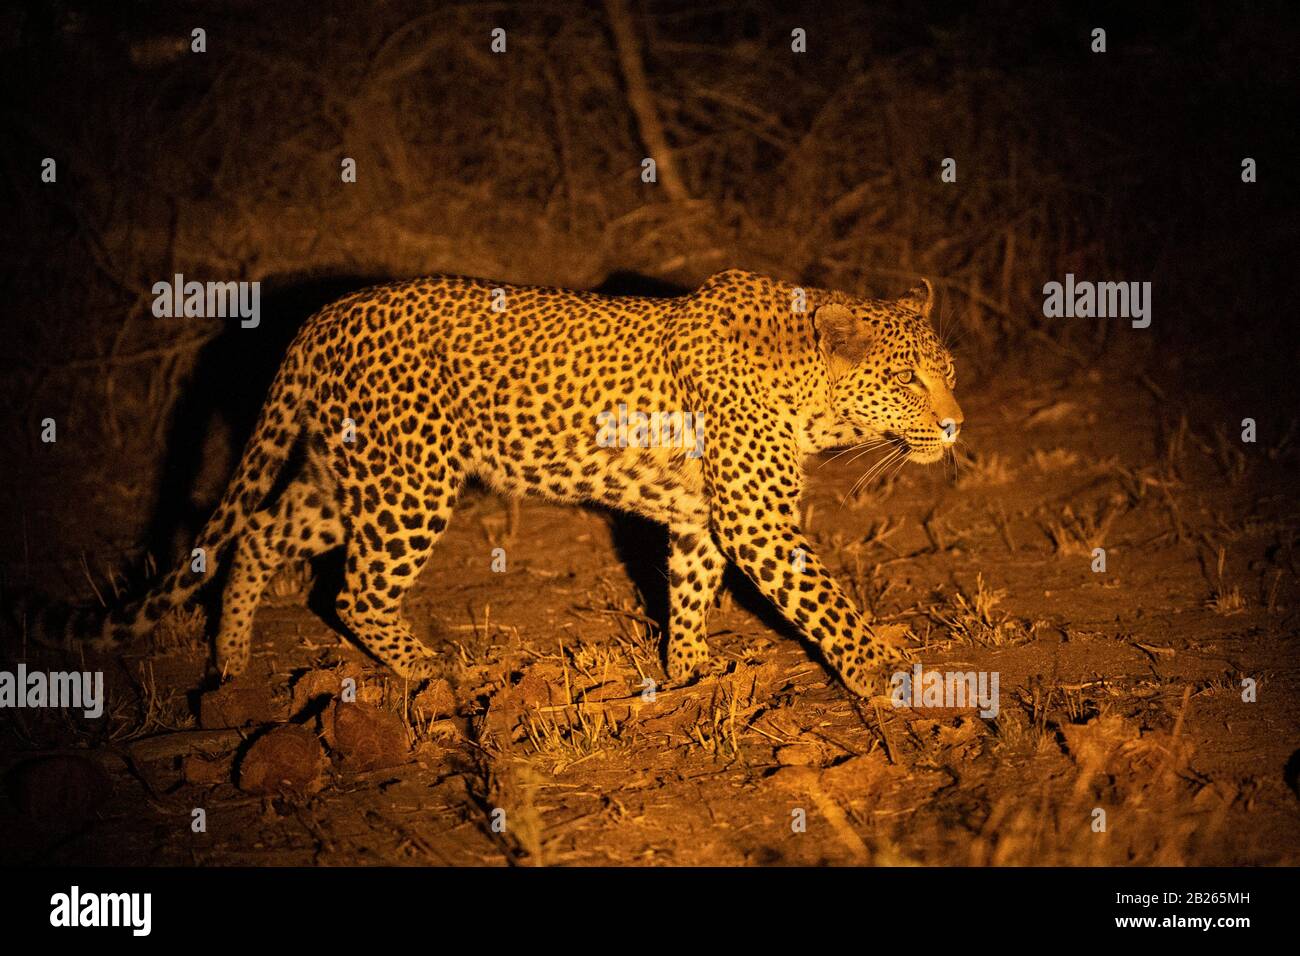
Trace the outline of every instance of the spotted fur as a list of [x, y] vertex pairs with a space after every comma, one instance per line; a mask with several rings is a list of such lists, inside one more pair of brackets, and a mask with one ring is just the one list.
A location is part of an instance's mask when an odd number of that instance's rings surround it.
[[[805, 457], [810, 453], [881, 439], [917, 461], [938, 460], [963, 420], [952, 394], [954, 365], [930, 326], [933, 293], [927, 284], [896, 300], [877, 300], [792, 285], [744, 271], [725, 271], [680, 299], [610, 298], [590, 293], [494, 285], [475, 279], [436, 277], [372, 288], [332, 304], [307, 322], [291, 346], [233, 479], [197, 543], [210, 561], [203, 575], [181, 566], [141, 605], [116, 619], [104, 633], [116, 638], [142, 634], [168, 609], [190, 598], [223, 559], [230, 561], [215, 656], [223, 675], [239, 674], [249, 662], [254, 611], [270, 576], [283, 561], [345, 548], [345, 582], [337, 603], [339, 617], [368, 651], [403, 677], [418, 679], [434, 673], [432, 651], [413, 636], [400, 605], [451, 519], [458, 492], [472, 475], [509, 495], [534, 494], [565, 502], [598, 502], [666, 523], [670, 532], [668, 674], [684, 680], [707, 662], [706, 615], [730, 560], [811, 640], [854, 692], [869, 694], [873, 672], [903, 654], [840, 589], [797, 526]], [[690, 448], [610, 447], [598, 440], [597, 415], [621, 405], [648, 413], [686, 411], [703, 416], [703, 453], [693, 457]]]

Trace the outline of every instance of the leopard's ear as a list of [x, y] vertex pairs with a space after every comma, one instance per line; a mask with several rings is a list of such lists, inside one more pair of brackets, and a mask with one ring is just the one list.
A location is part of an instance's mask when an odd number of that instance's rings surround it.
[[899, 303], [906, 307], [917, 311], [924, 317], [929, 319], [934, 307], [934, 288], [929, 279], [922, 277], [922, 284], [911, 289], [898, 299]]
[[827, 354], [854, 364], [866, 357], [870, 348], [871, 340], [867, 324], [857, 317], [849, 307], [837, 302], [827, 302], [818, 307], [814, 313], [814, 324]]

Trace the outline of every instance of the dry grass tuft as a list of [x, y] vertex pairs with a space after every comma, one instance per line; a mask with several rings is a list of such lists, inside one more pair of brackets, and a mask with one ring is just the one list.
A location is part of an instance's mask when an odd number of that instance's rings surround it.
[[1224, 573], [1226, 557], [1225, 547], [1220, 546], [1217, 550], [1217, 558], [1214, 575], [1211, 582], [1212, 588], [1211, 595], [1204, 605], [1219, 615], [1230, 615], [1244, 612], [1248, 604], [1238, 585], [1229, 585], [1225, 580]]
[[1062, 506], [1059, 517], [1040, 522], [1040, 526], [1051, 542], [1055, 553], [1061, 557], [1078, 555], [1091, 556], [1094, 549], [1105, 546], [1108, 533], [1117, 518], [1127, 510], [1127, 499], [1120, 495], [1114, 495], [1090, 508], [1077, 510], [1070, 503]]
[[1017, 471], [1008, 458], [996, 452], [986, 453], [966, 453], [958, 459], [958, 472], [957, 487], [962, 488], [1003, 485], [1012, 481]]
[[982, 574], [978, 572], [974, 591], [958, 588], [944, 604], [930, 606], [925, 613], [936, 625], [945, 629], [958, 641], [979, 646], [1001, 646], [1022, 643], [1033, 637], [1032, 626], [996, 609], [1006, 595], [1006, 591], [1001, 589], [994, 590], [986, 587]]

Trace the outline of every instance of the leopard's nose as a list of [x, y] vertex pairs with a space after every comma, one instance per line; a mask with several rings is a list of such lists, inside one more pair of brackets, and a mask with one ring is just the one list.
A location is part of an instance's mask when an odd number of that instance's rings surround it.
[[945, 444], [951, 444], [956, 441], [962, 424], [964, 420], [961, 412], [958, 407], [944, 417], [940, 418], [938, 423], [942, 434], [941, 441]]

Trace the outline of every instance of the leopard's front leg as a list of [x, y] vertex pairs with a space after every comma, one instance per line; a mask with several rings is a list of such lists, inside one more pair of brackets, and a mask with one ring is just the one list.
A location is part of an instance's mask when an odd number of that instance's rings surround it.
[[[795, 523], [803, 476], [793, 438], [774, 421], [771, 428], [755, 430], [764, 440], [751, 439], [743, 432], [724, 433], [705, 459], [712, 529], [722, 550], [809, 640], [814, 641], [851, 691], [864, 696], [887, 692], [888, 673], [906, 662], [906, 655], [896, 641], [898, 628], [875, 628], [834, 580]], [[750, 412], [761, 424], [765, 416], [760, 408]]]
[[906, 663], [906, 653], [891, 639], [898, 629], [875, 629], [847, 596], [813, 552], [806, 538], [793, 525], [753, 518], [752, 522], [723, 520], [717, 528], [723, 550], [808, 639], [815, 642], [851, 691], [864, 697], [888, 692], [888, 671]]

